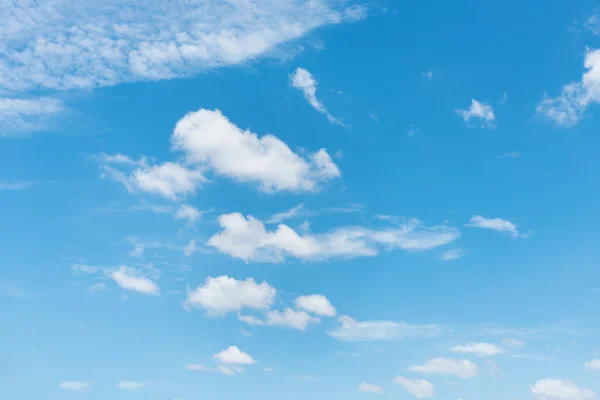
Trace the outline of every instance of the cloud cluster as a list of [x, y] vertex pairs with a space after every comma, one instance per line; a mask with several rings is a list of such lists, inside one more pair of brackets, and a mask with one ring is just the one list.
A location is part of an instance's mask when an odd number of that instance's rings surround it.
[[413, 325], [402, 322], [384, 321], [357, 321], [346, 315], [337, 318], [338, 326], [327, 334], [339, 340], [349, 342], [384, 341], [399, 340], [414, 337], [430, 337], [440, 335], [442, 330], [438, 325]]
[[[291, 150], [283, 141], [272, 135], [259, 136], [251, 131], [240, 129], [218, 110], [201, 109], [195, 112], [190, 112], [177, 122], [171, 139], [172, 147], [183, 154], [185, 162], [167, 162], [152, 166], [146, 157], [137, 162], [126, 156], [118, 155], [104, 155], [96, 158], [102, 163], [103, 175], [123, 184], [129, 192], [143, 192], [159, 195], [171, 200], [177, 200], [195, 192], [200, 185], [208, 181], [205, 175], [209, 173], [234, 180], [258, 185], [262, 191], [270, 193], [282, 191], [303, 192], [316, 192], [322, 184], [341, 175], [340, 171], [324, 148], [309, 154], [298, 154]], [[177, 212], [181, 218], [194, 219], [198, 217], [188, 209]]]
[[594, 398], [595, 396], [594, 392], [589, 389], [581, 389], [573, 382], [557, 379], [546, 378], [538, 381], [530, 387], [531, 392], [540, 400], [585, 400]]
[[537, 114], [554, 122], [559, 125], [566, 126], [573, 126], [578, 122], [588, 107], [595, 103], [600, 103], [600, 49], [587, 49], [585, 57], [584, 66], [587, 70], [583, 75], [580, 81], [576, 81], [568, 84], [563, 87], [561, 93], [556, 97], [551, 97], [545, 96], [543, 100], [537, 105]]
[[380, 229], [372, 229], [352, 226], [339, 228], [323, 234], [299, 234], [289, 226], [280, 223], [275, 230], [267, 230], [263, 222], [251, 216], [244, 217], [240, 212], [220, 215], [217, 221], [223, 230], [210, 238], [207, 243], [221, 252], [246, 261], [281, 262], [290, 257], [308, 261], [325, 260], [340, 257], [374, 256], [378, 254], [381, 248], [390, 250], [397, 248], [409, 251], [423, 251], [446, 245], [456, 240], [460, 235], [460, 231], [456, 228], [444, 225], [426, 227], [420, 221], [413, 219], [401, 225]]

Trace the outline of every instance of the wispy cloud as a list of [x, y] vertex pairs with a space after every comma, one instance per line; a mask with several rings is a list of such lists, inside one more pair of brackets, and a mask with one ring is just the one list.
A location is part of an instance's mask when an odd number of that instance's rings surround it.
[[488, 229], [500, 232], [505, 232], [509, 233], [512, 237], [526, 237], [527, 235], [520, 233], [516, 224], [510, 221], [504, 219], [498, 218], [486, 218], [479, 215], [474, 215], [466, 225], [468, 227]]
[[20, 181], [16, 182], [0, 182], [0, 191], [24, 190], [30, 187], [33, 183], [34, 182], [24, 181]]
[[317, 85], [317, 81], [309, 71], [303, 68], [297, 68], [295, 72], [290, 76], [293, 87], [302, 91], [305, 98], [315, 110], [326, 116], [330, 122], [342, 126], [346, 127], [341, 121], [329, 113], [323, 104], [321, 100], [318, 99], [316, 95]]
[[[0, 97], [0, 122], [2, 125], [2, 130], [0, 130], [0, 136], [20, 136], [29, 134], [33, 132], [49, 128], [53, 119], [59, 114], [65, 111], [66, 107], [62, 101], [57, 99], [48, 97], [30, 98], [4, 98]], [[0, 72], [2, 72], [2, 56], [0, 52]], [[0, 94], [2, 79], [0, 76]]]

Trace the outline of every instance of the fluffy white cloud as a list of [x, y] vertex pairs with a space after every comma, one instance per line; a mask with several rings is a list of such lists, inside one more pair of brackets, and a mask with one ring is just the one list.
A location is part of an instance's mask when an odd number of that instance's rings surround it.
[[449, 349], [452, 352], [468, 354], [475, 354], [479, 356], [491, 356], [503, 353], [503, 349], [497, 345], [489, 343], [467, 343], [469, 344], [455, 346]]
[[546, 96], [544, 98], [537, 107], [537, 111], [538, 115], [549, 119], [560, 125], [567, 126], [575, 125], [579, 120], [589, 105], [596, 103], [600, 103], [600, 49], [587, 49], [585, 59], [584, 66], [587, 70], [583, 75], [580, 81], [573, 82], [564, 86], [560, 95], [554, 98]]
[[464, 250], [460, 249], [450, 249], [452, 250], [445, 251], [442, 255], [441, 257], [442, 261], [450, 261], [458, 259], [464, 256]]
[[201, 308], [207, 311], [208, 315], [222, 315], [229, 312], [239, 311], [243, 308], [247, 308], [257, 310], [266, 310], [273, 304], [277, 291], [266, 282], [256, 283], [254, 279], [238, 280], [225, 276], [214, 277], [208, 277], [203, 285], [188, 293], [186, 301], [184, 303], [184, 307], [188, 309], [193, 308]]
[[411, 367], [410, 371], [428, 374], [432, 374], [455, 375], [461, 378], [471, 378], [476, 376], [478, 368], [476, 364], [469, 360], [462, 359], [462, 360], [453, 359], [436, 358], [427, 361], [424, 365]]
[[507, 220], [499, 218], [486, 218], [479, 215], [473, 215], [469, 222], [465, 225], [469, 227], [489, 229], [500, 232], [506, 232], [512, 235], [513, 237], [526, 236], [518, 231], [517, 225]]
[[317, 82], [310, 72], [303, 68], [297, 68], [295, 72], [289, 76], [293, 87], [302, 91], [305, 98], [310, 104], [315, 109], [326, 116], [331, 123], [343, 126], [345, 125], [329, 113], [321, 101], [316, 96]]
[[176, 220], [186, 220], [192, 223], [196, 222], [203, 214], [197, 209], [193, 207], [188, 205], [182, 204], [176, 212], [174, 216]]
[[547, 378], [547, 379], [540, 380], [530, 387], [531, 392], [538, 397], [539, 400], [584, 400], [594, 398], [595, 396], [594, 392], [589, 389], [580, 389], [575, 383], [568, 381], [556, 379], [551, 379]]
[[419, 221], [414, 219], [402, 225], [377, 230], [358, 227], [342, 227], [324, 234], [314, 235], [310, 234], [300, 235], [287, 225], [281, 224], [274, 230], [268, 232], [262, 221], [251, 216], [245, 217], [238, 212], [219, 216], [218, 221], [223, 230], [210, 238], [207, 243], [223, 253], [247, 261], [282, 262], [287, 256], [305, 260], [322, 260], [340, 257], [372, 256], [377, 255], [381, 247], [388, 249], [398, 248], [411, 251], [428, 250], [451, 243], [461, 235], [458, 229], [444, 225], [426, 227]]
[[110, 273], [110, 278], [114, 280], [117, 284], [117, 285], [123, 289], [149, 295], [159, 295], [160, 291], [156, 283], [146, 277], [139, 275], [136, 270], [123, 266], [117, 270]]
[[248, 354], [243, 352], [236, 346], [231, 346], [223, 351], [214, 355], [213, 358], [218, 361], [224, 364], [241, 365], [251, 365], [257, 362]]
[[64, 381], [60, 382], [59, 387], [64, 390], [77, 391], [82, 391], [88, 388], [89, 386], [90, 385], [86, 382], [76, 381]]
[[403, 322], [381, 321], [366, 321], [360, 322], [355, 320], [348, 316], [344, 315], [338, 318], [339, 326], [327, 334], [339, 340], [351, 342], [370, 341], [382, 341], [399, 340], [412, 337], [426, 337], [439, 335], [442, 329], [436, 325], [411, 325]]
[[415, 380], [399, 376], [395, 378], [394, 383], [402, 386], [409, 392], [413, 395], [418, 398], [428, 398], [433, 397], [434, 393], [434, 385], [426, 380], [422, 379], [415, 379]]
[[337, 312], [330, 302], [325, 296], [321, 295], [311, 295], [307, 296], [300, 296], [296, 299], [295, 304], [297, 308], [302, 309], [315, 314], [323, 316], [332, 317], [336, 316]]
[[50, 0], [44, 1], [25, 0], [16, 2], [8, 2], [3, 8], [0, 26], [0, 90], [5, 91], [27, 91], [41, 88], [63, 90], [109, 86], [124, 82], [166, 79], [189, 76], [211, 68], [242, 63], [271, 51], [278, 45], [300, 37], [318, 26], [354, 21], [366, 17], [366, 8], [344, 2], [321, 0], [306, 2], [302, 0], [237, 0], [218, 2], [183, 0], [170, 4], [155, 0], [106, 0], [99, 9], [95, 0]]
[[595, 370], [600, 370], [600, 359], [595, 359], [585, 363], [585, 367], [588, 369]]
[[[4, 98], [0, 97], [0, 123], [3, 127], [0, 131], [0, 136], [19, 136], [40, 130], [49, 128], [53, 119], [65, 110], [65, 106], [61, 100], [47, 97], [33, 98]], [[2, 57], [1, 53], [2, 45], [0, 45], [0, 73], [2, 70]]]
[[304, 311], [297, 311], [290, 308], [285, 308], [283, 312], [277, 311], [269, 311], [266, 316], [265, 325], [274, 326], [286, 327], [303, 331], [307, 329], [310, 324], [316, 324], [320, 322], [320, 319], [310, 315]]
[[132, 391], [136, 391], [146, 386], [146, 384], [141, 382], [129, 381], [121, 381], [117, 384], [117, 388], [121, 389], [122, 390]]
[[467, 123], [472, 119], [477, 119], [481, 121], [483, 127], [489, 127], [491, 128], [495, 126], [495, 120], [496, 120], [492, 106], [478, 101], [472, 98], [471, 102], [471, 106], [467, 110], [461, 109], [455, 109], [455, 112], [463, 118]]
[[216, 174], [228, 177], [239, 181], [258, 183], [265, 192], [288, 191], [315, 191], [320, 183], [340, 176], [340, 172], [327, 152], [322, 149], [305, 157], [293, 152], [284, 142], [272, 135], [259, 136], [248, 130], [242, 130], [231, 122], [218, 110], [201, 110], [189, 113], [178, 122], [172, 137], [173, 147], [184, 152], [188, 161], [211, 170]]
[[383, 393], [383, 389], [380, 387], [372, 384], [366, 383], [365, 384], [364, 382], [359, 384], [358, 389], [357, 387], [358, 392], [368, 393], [381, 394]]

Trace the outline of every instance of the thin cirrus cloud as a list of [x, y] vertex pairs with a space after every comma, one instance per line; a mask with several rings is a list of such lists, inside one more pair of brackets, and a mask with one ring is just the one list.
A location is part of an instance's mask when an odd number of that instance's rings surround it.
[[538, 381], [535, 384], [530, 386], [530, 391], [541, 400], [585, 400], [595, 398], [595, 394], [592, 390], [578, 387], [574, 382], [557, 379], [546, 378]]
[[433, 397], [434, 393], [434, 385], [430, 382], [426, 380], [422, 379], [411, 379], [399, 376], [395, 378], [394, 383], [402, 386], [410, 393], [414, 396], [418, 398], [429, 398]]
[[470, 107], [467, 109], [455, 109], [455, 112], [463, 118], [465, 122], [469, 123], [472, 120], [480, 120], [482, 128], [494, 128], [496, 119], [495, 116], [494, 111], [491, 105], [472, 99]]
[[441, 257], [442, 261], [451, 261], [456, 260], [463, 257], [465, 253], [465, 251], [461, 249], [452, 249], [446, 251], [442, 253]]
[[508, 233], [514, 237], [527, 237], [527, 235], [520, 233], [516, 224], [510, 221], [504, 219], [498, 218], [487, 218], [480, 215], [473, 215], [470, 220], [466, 225], [467, 227], [488, 229], [493, 230], [499, 232], [503, 232]]
[[379, 386], [376, 385], [363, 382], [359, 384], [358, 389], [357, 387], [358, 392], [367, 393], [381, 394], [383, 393], [383, 389]]
[[469, 360], [463, 359], [452, 359], [436, 358], [427, 361], [425, 364], [411, 367], [409, 371], [427, 374], [454, 375], [463, 379], [468, 378], [476, 377], [478, 368], [476, 364]]
[[377, 255], [382, 248], [389, 250], [396, 248], [408, 251], [424, 251], [446, 245], [458, 239], [460, 232], [457, 228], [444, 225], [426, 227], [418, 219], [412, 219], [403, 224], [381, 229], [372, 229], [353, 226], [343, 227], [321, 234], [299, 234], [289, 226], [280, 223], [275, 230], [267, 230], [263, 222], [251, 216], [244, 217], [241, 213], [231, 213], [218, 216], [218, 222], [222, 229], [208, 240], [207, 244], [228, 255], [245, 261], [282, 262], [287, 258], [293, 258], [310, 261], [325, 260], [338, 257], [347, 258]]
[[328, 335], [338, 340], [348, 342], [390, 341], [419, 337], [430, 337], [437, 336], [442, 333], [442, 329], [437, 325], [412, 325], [404, 322], [384, 321], [357, 321], [346, 315], [337, 318], [338, 326], [329, 332]]
[[563, 86], [561, 93], [556, 97], [550, 97], [546, 94], [536, 109], [537, 115], [550, 120], [558, 125], [568, 127], [577, 124], [588, 107], [595, 103], [600, 103], [600, 49], [587, 49], [585, 54], [584, 67], [587, 71], [584, 73], [579, 81], [572, 82]]
[[[4, 98], [0, 97], [0, 122], [3, 128], [0, 132], [0, 136], [22, 136], [34, 132], [50, 128], [55, 118], [65, 111], [66, 107], [61, 100], [48, 97], [26, 98]], [[1, 62], [2, 57], [0, 54], [0, 71], [2, 71]]]
[[59, 388], [64, 390], [75, 391], [80, 392], [85, 390], [89, 387], [89, 383], [80, 381], [63, 381], [59, 383]]
[[297, 68], [294, 73], [290, 75], [291, 84], [295, 88], [301, 91], [306, 99], [312, 107], [320, 113], [326, 116], [330, 123], [345, 127], [345, 125], [338, 119], [330, 114], [325, 107], [321, 100], [318, 99], [316, 95], [317, 87], [317, 81], [309, 71], [303, 68]]
[[452, 352], [466, 354], [473, 354], [481, 357], [498, 355], [504, 352], [502, 348], [497, 345], [490, 343], [469, 343], [467, 344], [454, 346], [449, 350]]
[[[206, 173], [211, 172], [218, 176], [229, 178], [235, 181], [257, 184], [262, 192], [273, 193], [282, 191], [301, 192], [315, 192], [326, 182], [341, 176], [339, 169], [324, 148], [306, 155], [296, 154], [281, 140], [271, 134], [260, 137], [251, 131], [240, 129], [218, 110], [201, 109], [195, 112], [191, 112], [178, 121], [171, 139], [173, 149], [182, 152], [186, 162], [185, 166], [176, 162], [168, 162], [157, 165], [149, 165], [144, 158], [140, 164], [103, 162], [104, 176], [123, 184], [128, 191], [152, 193], [173, 200], [177, 200], [196, 191], [200, 184], [207, 182]], [[105, 156], [102, 161], [109, 160]]]
[[22, 190], [26, 189], [30, 187], [32, 183], [27, 181], [21, 181], [19, 182], [0, 182], [0, 191], [5, 191]]
[[117, 384], [117, 388], [122, 390], [131, 391], [137, 391], [147, 386], [146, 384], [142, 382], [130, 381], [121, 381]]

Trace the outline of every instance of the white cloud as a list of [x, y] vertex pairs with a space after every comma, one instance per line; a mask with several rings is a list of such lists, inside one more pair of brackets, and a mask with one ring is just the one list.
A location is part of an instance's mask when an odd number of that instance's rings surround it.
[[286, 327], [303, 331], [307, 329], [310, 324], [316, 324], [320, 322], [320, 318], [313, 317], [304, 311], [296, 311], [286, 307], [283, 312], [277, 311], [269, 311], [266, 316], [265, 325], [274, 326]]
[[134, 258], [138, 258], [142, 256], [144, 251], [144, 247], [140, 245], [136, 245], [130, 254], [130, 256]]
[[293, 87], [302, 91], [305, 98], [310, 104], [316, 110], [327, 117], [330, 122], [341, 126], [345, 126], [343, 123], [329, 113], [321, 101], [316, 96], [317, 82], [310, 72], [303, 68], [297, 68], [295, 72], [289, 76]]
[[494, 112], [492, 106], [478, 101], [472, 98], [471, 102], [471, 106], [467, 110], [459, 109], [455, 109], [455, 112], [463, 118], [467, 123], [472, 119], [476, 119], [481, 120], [482, 125], [481, 126], [482, 128], [487, 127], [493, 128], [495, 125], [495, 117]]
[[184, 303], [184, 307], [188, 309], [193, 308], [201, 308], [207, 311], [208, 315], [221, 315], [231, 312], [239, 311], [243, 308], [247, 308], [255, 310], [266, 310], [273, 304], [277, 292], [275, 288], [271, 286], [266, 282], [256, 283], [254, 279], [238, 280], [225, 276], [214, 277], [208, 277], [203, 285], [188, 293], [186, 301]]
[[402, 386], [409, 392], [414, 396], [418, 398], [428, 398], [433, 397], [434, 393], [434, 385], [426, 380], [422, 379], [410, 379], [400, 376], [395, 378], [394, 383]]
[[141, 382], [129, 381], [121, 381], [117, 384], [117, 388], [121, 389], [122, 390], [132, 391], [136, 391], [146, 386], [146, 384]]
[[202, 215], [200, 211], [193, 207], [188, 205], [182, 204], [176, 212], [174, 216], [176, 220], [186, 220], [191, 223], [195, 223]]
[[600, 359], [595, 359], [585, 363], [585, 367], [588, 369], [593, 370], [600, 370]]
[[244, 131], [232, 123], [218, 110], [201, 110], [189, 113], [177, 122], [172, 138], [173, 147], [184, 152], [189, 163], [193, 163], [212, 170], [216, 174], [228, 177], [238, 181], [258, 183], [264, 192], [290, 191], [316, 191], [320, 183], [340, 176], [340, 171], [326, 151], [322, 149], [305, 157], [295, 153], [282, 141], [273, 135], [260, 136], [248, 130]]
[[433, 69], [429, 69], [428, 71], [424, 72], [421, 73], [421, 75], [429, 80], [432, 80], [433, 76]]
[[383, 393], [383, 389], [380, 387], [372, 384], [366, 383], [365, 384], [364, 382], [359, 384], [358, 389], [357, 387], [358, 392], [368, 393], [381, 394]]
[[503, 159], [517, 159], [521, 157], [521, 153], [520, 153], [516, 151], [510, 151], [498, 156], [498, 158]]
[[60, 382], [59, 387], [64, 390], [77, 391], [83, 391], [89, 387], [89, 385], [87, 382], [75, 381], [64, 381]]
[[282, 222], [285, 220], [298, 216], [303, 208], [303, 204], [300, 204], [296, 206], [287, 211], [279, 213], [273, 214], [269, 219], [265, 221], [268, 224], [277, 224]]
[[197, 250], [197, 245], [195, 240], [193, 238], [184, 248], [184, 255], [186, 256], [190, 256], [194, 254]]
[[270, 52], [278, 45], [298, 38], [315, 28], [325, 25], [355, 21], [366, 17], [366, 8], [341, 2], [319, 0], [308, 2], [301, 0], [260, 0], [213, 2], [185, 0], [170, 4], [154, 0], [106, 0], [99, 9], [96, 1], [49, 0], [42, 2], [26, 0], [17, 2], [8, 2], [4, 8], [0, 25], [0, 90], [22, 92], [43, 89], [65, 90], [111, 86], [123, 82], [166, 79], [191, 76], [211, 68], [243, 63]]
[[311, 295], [307, 296], [300, 296], [296, 299], [295, 304], [297, 308], [302, 309], [315, 314], [323, 316], [332, 317], [336, 316], [337, 312], [330, 302], [325, 296], [321, 295]]
[[514, 338], [506, 338], [502, 340], [502, 344], [505, 346], [513, 348], [519, 348], [523, 347], [525, 343], [523, 340]]
[[467, 354], [474, 354], [480, 356], [491, 356], [503, 353], [503, 349], [498, 346], [494, 344], [488, 343], [467, 343], [469, 344], [455, 346], [449, 349], [452, 352]]
[[458, 229], [444, 225], [426, 227], [419, 221], [415, 219], [401, 225], [377, 230], [351, 226], [339, 228], [324, 234], [313, 235], [309, 234], [300, 235], [287, 225], [281, 224], [274, 230], [268, 232], [262, 221], [251, 216], [245, 217], [238, 212], [219, 216], [218, 221], [223, 230], [210, 238], [207, 244], [232, 257], [246, 261], [283, 262], [288, 256], [304, 260], [323, 260], [339, 257], [373, 256], [378, 254], [380, 248], [391, 249], [398, 248], [409, 251], [421, 251], [428, 250], [451, 243], [461, 235]]
[[238, 319], [241, 321], [250, 325], [264, 325], [265, 323], [264, 321], [256, 317], [250, 315], [246, 315], [238, 314]]
[[594, 392], [589, 389], [581, 389], [573, 382], [556, 379], [551, 379], [547, 378], [547, 379], [540, 380], [530, 387], [531, 392], [540, 400], [583, 400], [595, 398]]
[[87, 289], [88, 293], [93, 294], [105, 291], [106, 289], [106, 285], [104, 282], [100, 282], [98, 283], [94, 283], [89, 286], [88, 287]]
[[486, 218], [479, 215], [473, 215], [470, 220], [466, 225], [468, 227], [489, 229], [500, 232], [506, 232], [510, 234], [514, 237], [522, 237], [527, 236], [519, 233], [517, 225], [507, 220], [499, 218]]
[[427, 361], [424, 365], [411, 367], [410, 371], [429, 374], [455, 375], [461, 378], [471, 378], [477, 376], [477, 365], [469, 360], [463, 359], [459, 360], [453, 359], [436, 358]]
[[[45, 97], [33, 98], [4, 98], [0, 97], [0, 122], [2, 129], [0, 132], [0, 136], [20, 136], [51, 127], [53, 118], [65, 111], [65, 106], [62, 101], [54, 98]], [[2, 57], [1, 53], [2, 45], [0, 45], [0, 73], [2, 70]], [[1, 85], [2, 77], [0, 77], [0, 94], [1, 92]]]
[[186, 369], [190, 371], [206, 371], [209, 369], [200, 364], [187, 364], [186, 366], [185, 364], [185, 369]]
[[355, 320], [348, 316], [344, 315], [338, 318], [339, 326], [327, 334], [339, 340], [351, 342], [370, 341], [382, 341], [399, 340], [412, 337], [427, 337], [439, 335], [442, 329], [436, 325], [411, 325], [403, 322], [381, 321], [366, 321], [360, 322]]
[[594, 14], [586, 21], [585, 26], [593, 33], [597, 35], [600, 35], [600, 14]]
[[74, 274], [94, 274], [98, 271], [98, 267], [94, 266], [87, 265], [81, 264], [74, 264], [70, 267]]
[[257, 362], [248, 354], [243, 352], [236, 346], [231, 346], [223, 351], [214, 355], [213, 358], [218, 361], [224, 364], [243, 365], [251, 365]]
[[441, 259], [442, 257], [442, 261], [450, 261], [458, 259], [464, 256], [465, 252], [464, 250], [460, 249], [452, 249], [442, 253]]
[[545, 95], [543, 100], [539, 104], [536, 110], [538, 115], [551, 120], [559, 125], [566, 126], [571, 126], [576, 124], [580, 119], [589, 105], [596, 103], [600, 103], [600, 49], [587, 49], [584, 64], [586, 71], [583, 75], [580, 81], [570, 83], [564, 86], [560, 95], [553, 98]]
[[23, 190], [28, 188], [31, 186], [31, 182], [28, 182], [22, 181], [20, 182], [0, 182], [0, 191], [5, 190], [7, 191], [12, 190]]
[[119, 269], [110, 273], [110, 278], [114, 280], [122, 289], [128, 290], [150, 295], [159, 295], [160, 291], [158, 286], [151, 280], [144, 276], [140, 276], [134, 269], [122, 266]]

